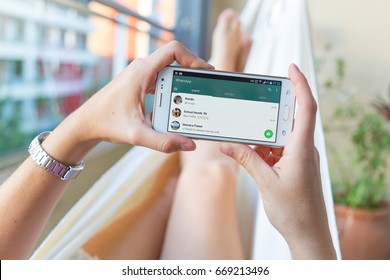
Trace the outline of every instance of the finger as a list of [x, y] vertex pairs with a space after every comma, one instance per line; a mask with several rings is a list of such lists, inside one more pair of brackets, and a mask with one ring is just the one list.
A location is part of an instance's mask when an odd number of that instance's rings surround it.
[[268, 156], [271, 150], [270, 147], [264, 146], [263, 146], [259, 145], [261, 146], [256, 146], [253, 148], [256, 153], [258, 153], [261, 158], [264, 159]]
[[278, 148], [272, 147], [271, 150], [272, 154], [276, 156], [281, 157], [283, 154], [283, 148]]
[[283, 154], [283, 148], [277, 148], [273, 147], [263, 146], [259, 145], [261, 146], [255, 146], [254, 149], [264, 160], [267, 157], [271, 154], [277, 157], [281, 157]]
[[309, 137], [313, 138], [315, 126], [317, 107], [317, 105], [311, 91], [307, 81], [305, 77], [295, 64], [291, 64], [289, 68], [289, 76], [291, 81], [292, 81], [298, 104], [298, 109], [294, 126], [294, 130], [299, 136], [304, 137]]
[[255, 146], [253, 150], [271, 167], [273, 167], [280, 159], [282, 155], [283, 149], [279, 148], [273, 148], [265, 146]]
[[164, 134], [157, 132], [149, 127], [150, 126], [144, 125], [137, 133], [137, 140], [134, 144], [150, 148], [159, 151], [163, 152], [168, 153], [179, 151], [190, 151], [195, 150], [196, 146], [195, 142], [188, 138], [177, 134]]
[[274, 171], [270, 167], [253, 149], [246, 145], [237, 144], [223, 143], [220, 148], [221, 152], [231, 157], [244, 167], [254, 179], [259, 186], [261, 188], [268, 185], [270, 181], [271, 183], [276, 175]]
[[149, 61], [154, 67], [154, 71], [158, 72], [164, 67], [171, 64], [176, 61], [180, 64], [185, 67], [193, 68], [197, 68], [214, 69], [214, 67], [192, 53], [180, 43], [177, 41], [172, 41], [157, 50], [149, 56], [144, 59]]
[[273, 154], [271, 154], [266, 158], [265, 162], [271, 167], [272, 167], [279, 161], [281, 157], [277, 156]]

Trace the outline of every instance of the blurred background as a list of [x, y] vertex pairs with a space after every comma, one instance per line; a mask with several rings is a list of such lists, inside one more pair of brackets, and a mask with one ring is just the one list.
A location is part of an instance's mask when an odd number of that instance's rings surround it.
[[[219, 13], [229, 6], [240, 12], [245, 4], [245, 0], [81, 0], [0, 0], [0, 183], [4, 181], [27, 155], [27, 147], [33, 137], [39, 132], [52, 129], [65, 117], [101, 88], [135, 58], [144, 57], [164, 43], [175, 38], [204, 59], [209, 59], [211, 34]], [[347, 159], [353, 144], [345, 134], [346, 128], [356, 124], [356, 111], [376, 112], [385, 115], [390, 109], [389, 87], [390, 83], [390, 16], [390, 0], [351, 0], [335, 1], [307, 0], [316, 66], [321, 113], [324, 125], [332, 179], [335, 186], [345, 179], [340, 173], [341, 167], [350, 164]], [[87, 168], [71, 185], [58, 206], [47, 228], [46, 233], [97, 179], [131, 147], [103, 143], [87, 157]], [[389, 189], [389, 176], [385, 174], [386, 188]], [[390, 139], [384, 145], [390, 146]], [[382, 161], [388, 162], [386, 155]], [[153, 101], [148, 100], [149, 108]], [[358, 168], [358, 172], [366, 172]]]

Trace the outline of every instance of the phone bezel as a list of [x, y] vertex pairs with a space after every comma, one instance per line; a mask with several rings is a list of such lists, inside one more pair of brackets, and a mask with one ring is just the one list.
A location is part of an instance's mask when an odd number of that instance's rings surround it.
[[[202, 70], [171, 66], [167, 66], [159, 72], [156, 82], [155, 98], [153, 110], [152, 127], [157, 131], [163, 133], [176, 133], [167, 131], [170, 109], [172, 82], [174, 70], [218, 75], [244, 77], [282, 81], [281, 95], [279, 107], [276, 136], [276, 142], [258, 141], [250, 139], [235, 139], [218, 136], [213, 136], [193, 134], [187, 133], [183, 134], [177, 131], [177, 133], [193, 139], [199, 139], [220, 141], [241, 143], [257, 145], [264, 145], [274, 147], [283, 147], [285, 144], [288, 137], [291, 133], [293, 127], [295, 111], [295, 94], [290, 80], [285, 77], [240, 73], [229, 72], [214, 70]], [[285, 106], [288, 106], [289, 110], [287, 120], [284, 119], [285, 110]]]

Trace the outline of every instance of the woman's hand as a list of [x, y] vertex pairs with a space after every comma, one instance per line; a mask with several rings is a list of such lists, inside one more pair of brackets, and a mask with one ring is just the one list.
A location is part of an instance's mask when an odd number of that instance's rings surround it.
[[[191, 150], [195, 149], [194, 141], [179, 135], [159, 134], [150, 128], [145, 119], [144, 102], [145, 94], [154, 92], [157, 74], [161, 69], [175, 61], [186, 67], [203, 68], [213, 68], [205, 62], [192, 54], [178, 42], [170, 42], [146, 58], [136, 60], [132, 63], [117, 77], [62, 122], [43, 142], [42, 146], [49, 155], [61, 163], [68, 165], [78, 165], [85, 155], [101, 141], [139, 145], [165, 152], [171, 152], [179, 150]], [[2, 217], [0, 221], [0, 259], [20, 259], [28, 257], [38, 238], [47, 220], [70, 181], [64, 181], [38, 166], [29, 156], [0, 188], [0, 213]]]
[[336, 258], [328, 226], [326, 211], [322, 191], [319, 161], [319, 156], [314, 144], [314, 134], [317, 106], [305, 77], [295, 65], [290, 65], [289, 75], [294, 87], [299, 107], [297, 113], [293, 131], [288, 140], [284, 149], [280, 149], [258, 146], [253, 149], [246, 145], [223, 144], [221, 148], [222, 152], [232, 157], [248, 170], [260, 189], [265, 210], [271, 223], [283, 236], [289, 245], [294, 258]]
[[177, 41], [171, 41], [147, 57], [135, 60], [114, 79], [62, 122], [47, 138], [42, 144], [45, 150], [55, 158], [65, 164], [72, 165], [77, 165], [98, 142], [105, 141], [116, 143], [122, 143], [143, 146], [163, 152], [186, 151], [194, 150], [196, 146], [192, 140], [177, 134], [162, 134], [155, 131], [149, 126], [146, 120], [144, 104], [145, 94], [154, 93], [156, 80], [159, 71], [166, 66], [176, 61], [184, 67], [213, 69], [212, 66], [193, 54]]
[[[162, 134], [151, 129], [146, 120], [144, 106], [145, 95], [149, 93], [154, 93], [156, 80], [158, 72], [164, 67], [169, 65], [175, 61], [185, 67], [196, 68], [212, 68], [212, 66], [194, 55], [178, 42], [172, 41], [145, 58], [135, 60], [120, 74], [112, 81], [83, 105], [75, 114], [74, 118], [78, 120], [81, 127], [84, 127], [82, 133], [86, 140], [107, 141], [117, 143], [126, 143], [148, 147], [163, 152], [186, 151], [195, 149], [195, 143], [190, 139], [177, 134]], [[83, 126], [80, 122], [83, 120], [87, 121]]]

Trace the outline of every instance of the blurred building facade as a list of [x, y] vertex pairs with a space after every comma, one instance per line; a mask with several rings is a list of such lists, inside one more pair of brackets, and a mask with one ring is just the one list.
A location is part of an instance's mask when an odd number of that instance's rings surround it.
[[[14, 0], [12, 1], [0, 1], [0, 96], [7, 101], [7, 106], [3, 106], [3, 118], [11, 117], [11, 112], [23, 112], [19, 114], [20, 122], [20, 128], [22, 132], [34, 132], [52, 128], [57, 124], [62, 115], [68, 114], [80, 105], [83, 99], [83, 94], [92, 86], [93, 78], [93, 68], [97, 61], [96, 55], [87, 50], [87, 36], [92, 31], [92, 26], [87, 15], [80, 13], [73, 9], [65, 7], [49, 1], [33, 0]], [[77, 4], [87, 6], [89, 1], [79, 0]]]
[[[134, 17], [130, 17], [113, 8], [94, 1], [84, 0], [58, 1], [50, 0], [0, 0], [0, 156], [20, 149], [26, 146], [34, 135], [39, 132], [53, 129], [64, 117], [72, 112], [130, 62], [133, 58], [145, 56], [162, 42], [173, 38], [173, 33], [155, 32], [162, 40], [153, 40], [149, 34], [153, 28], [146, 22]], [[175, 0], [121, 0], [116, 2], [126, 9], [130, 9], [161, 24], [172, 28], [175, 23]]]

